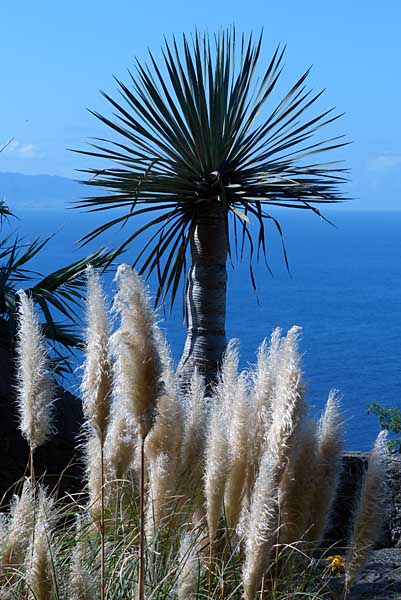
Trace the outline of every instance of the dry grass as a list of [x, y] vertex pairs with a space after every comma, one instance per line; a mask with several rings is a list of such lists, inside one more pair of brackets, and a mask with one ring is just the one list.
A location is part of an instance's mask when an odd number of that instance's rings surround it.
[[[210, 398], [205, 398], [205, 386], [196, 372], [187, 398], [179, 398], [166, 346], [155, 323], [143, 285], [126, 265], [118, 270], [119, 291], [114, 305], [121, 323], [110, 337], [98, 279], [91, 279], [87, 353], [83, 390], [89, 439], [85, 453], [88, 499], [72, 498], [57, 511], [38, 481], [25, 483], [20, 499], [15, 499], [1, 529], [0, 558], [0, 597], [60, 600], [196, 598], [227, 599], [324, 598], [330, 570], [324, 561], [316, 560], [316, 552], [329, 519], [333, 496], [337, 484], [342, 435], [338, 401], [332, 394], [320, 423], [311, 424], [307, 413], [298, 348], [300, 331], [296, 326], [284, 336], [276, 329], [270, 343], [262, 343], [255, 370], [238, 373], [238, 345], [229, 344], [218, 383]], [[353, 551], [349, 565], [355, 561], [364, 514], [373, 514], [379, 498], [374, 493], [381, 473], [374, 458], [363, 492], [366, 497], [356, 517]], [[372, 530], [363, 543], [372, 543]], [[319, 493], [327, 488], [324, 503]]]

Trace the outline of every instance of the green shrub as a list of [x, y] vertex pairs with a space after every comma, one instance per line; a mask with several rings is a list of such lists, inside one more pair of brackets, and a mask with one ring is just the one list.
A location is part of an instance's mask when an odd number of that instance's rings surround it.
[[[401, 410], [396, 407], [385, 408], [378, 403], [371, 403], [368, 408], [368, 412], [373, 414], [378, 417], [381, 429], [386, 430], [395, 435], [401, 434]], [[397, 453], [401, 452], [401, 436], [388, 440], [388, 446], [391, 452]]]

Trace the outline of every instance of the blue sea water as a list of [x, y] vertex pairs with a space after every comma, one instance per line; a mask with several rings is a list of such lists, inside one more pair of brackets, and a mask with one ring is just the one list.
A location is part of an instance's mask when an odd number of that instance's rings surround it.
[[[254, 362], [258, 345], [278, 325], [285, 330], [295, 323], [303, 328], [301, 348], [303, 356], [303, 370], [308, 389], [308, 398], [313, 414], [318, 416], [332, 386], [341, 391], [344, 418], [346, 422], [346, 447], [351, 450], [362, 450], [370, 447], [378, 431], [377, 418], [367, 413], [368, 404], [374, 400], [386, 406], [401, 405], [401, 213], [352, 212], [347, 206], [327, 214], [336, 227], [331, 226], [305, 211], [288, 211], [278, 214], [284, 233], [291, 271], [289, 276], [282, 257], [279, 235], [268, 226], [270, 255], [269, 261], [274, 275], [268, 273], [263, 262], [256, 266], [257, 294], [252, 291], [247, 262], [240, 263], [233, 256], [234, 268], [228, 267], [227, 335], [240, 339], [242, 367]], [[103, 219], [74, 211], [24, 211], [18, 213], [20, 218], [19, 230], [31, 239], [34, 234], [44, 235], [59, 230], [34, 266], [45, 273], [73, 260], [72, 243]], [[161, 321], [177, 361], [183, 346], [185, 333], [179, 299], [171, 317]], [[123, 233], [119, 232], [106, 236], [105, 241], [113, 246]], [[133, 259], [140, 245], [138, 244], [125, 254], [127, 263]], [[77, 257], [84, 253], [75, 251]], [[151, 290], [155, 288], [151, 280]]]

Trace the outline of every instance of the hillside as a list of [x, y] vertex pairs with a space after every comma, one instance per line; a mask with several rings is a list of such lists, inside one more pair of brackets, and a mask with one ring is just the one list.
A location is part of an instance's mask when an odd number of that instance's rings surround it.
[[16, 173], [0, 172], [0, 198], [4, 199], [7, 205], [18, 214], [20, 209], [35, 209], [58, 210], [65, 207], [69, 203], [77, 199], [85, 194], [85, 187], [74, 180], [58, 176], [42, 175], [27, 175]]

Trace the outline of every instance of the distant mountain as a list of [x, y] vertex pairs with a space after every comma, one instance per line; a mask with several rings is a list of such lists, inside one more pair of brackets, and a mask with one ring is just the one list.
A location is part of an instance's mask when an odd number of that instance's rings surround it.
[[[60, 210], [68, 207], [75, 201], [90, 194], [96, 195], [101, 193], [100, 189], [94, 188], [90, 189], [82, 184], [66, 177], [46, 175], [27, 175], [19, 173], [0, 172], [0, 199], [4, 199], [11, 209], [18, 213], [18, 209], [39, 210]], [[382, 173], [369, 173], [365, 181], [353, 181], [352, 186], [348, 186], [347, 193], [355, 199], [351, 201], [337, 206], [324, 206], [324, 212], [336, 210], [344, 211], [355, 210], [361, 211], [370, 210], [400, 210], [401, 188], [401, 178], [397, 177], [389, 178]], [[280, 213], [280, 209], [275, 208], [275, 212]]]
[[14, 173], [0, 172], [0, 199], [4, 199], [9, 208], [18, 214], [18, 209], [58, 210], [66, 208], [70, 202], [72, 202], [87, 194], [87, 191], [83, 185], [71, 179], [59, 176], [41, 175], [26, 175], [18, 173]]

